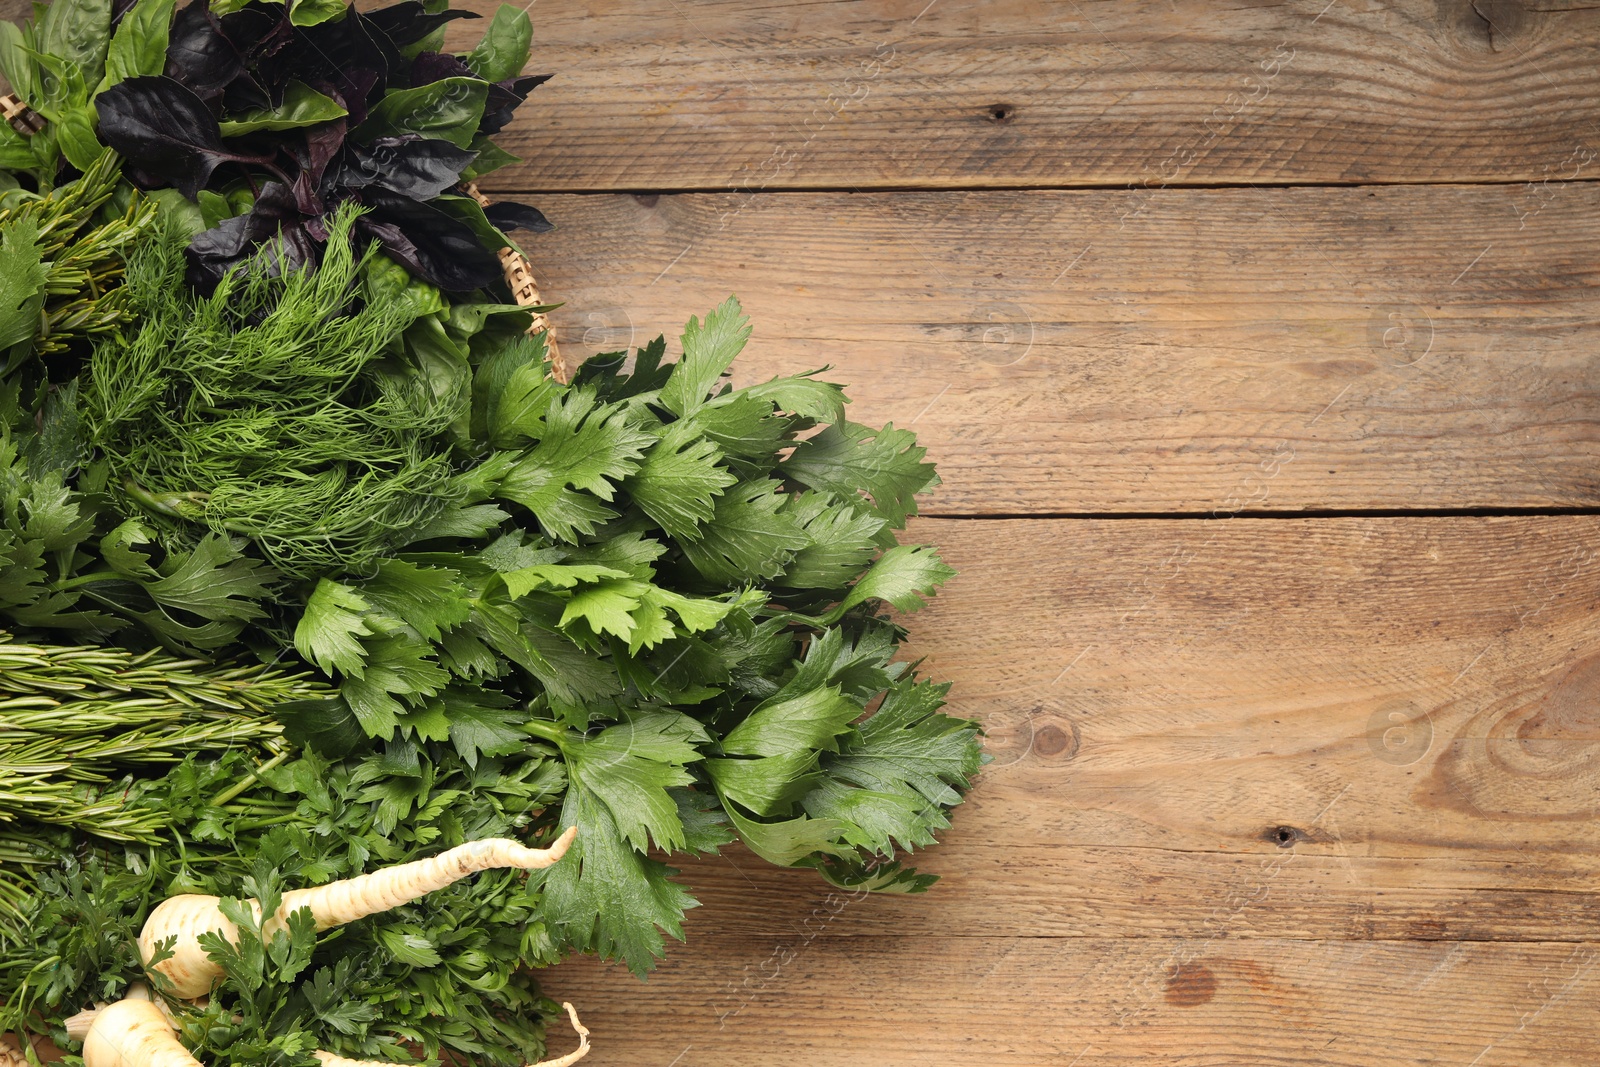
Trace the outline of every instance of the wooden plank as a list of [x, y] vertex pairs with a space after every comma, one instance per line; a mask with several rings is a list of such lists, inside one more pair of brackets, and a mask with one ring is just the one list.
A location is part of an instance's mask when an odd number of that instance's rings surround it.
[[[1512, 848], [1433, 849], [1398, 858], [1324, 838], [1319, 845], [1299, 840], [1267, 852], [1250, 851], [1255, 841], [1192, 849], [1108, 844], [1050, 846], [990, 839], [997, 831], [993, 814], [964, 809], [941, 845], [916, 859], [918, 869], [942, 876], [928, 895], [874, 897], [834, 913], [842, 895], [808, 871], [774, 868], [738, 847], [719, 857], [674, 862], [700, 902], [688, 937], [735, 935], [756, 940], [801, 936], [823, 924], [840, 936], [1024, 938], [1117, 936], [1133, 940], [1199, 936], [1333, 940], [1532, 941], [1569, 934], [1600, 938], [1600, 856], [1591, 848], [1536, 864]], [[1074, 801], [1043, 791], [1036, 801], [1062, 809]]]
[[645, 986], [591, 961], [569, 962], [547, 976], [548, 991], [583, 1005], [608, 1064], [1061, 1062], [1087, 1064], [1593, 1064], [1600, 983], [1600, 516], [1189, 521], [1131, 520], [916, 521], [912, 536], [939, 544], [961, 575], [924, 611], [905, 619], [930, 674], [953, 681], [953, 709], [985, 722], [992, 761], [939, 847], [920, 858], [946, 879], [921, 898], [857, 898], [822, 887], [808, 872], [774, 871], [742, 851], [689, 865], [685, 879], [705, 901], [661, 971]]
[[[527, 162], [491, 182], [497, 188], [590, 191], [634, 190], [943, 187], [1483, 181], [1535, 182], [1594, 176], [1600, 95], [1600, 12], [1583, 5], [1536, 5], [1506, 0], [1303, 0], [1275, 4], [1177, 5], [1165, 0], [989, 0], [981, 5], [875, 0], [751, 6], [734, 0], [547, 3], [534, 9], [537, 70], [557, 73], [508, 133], [507, 146]], [[468, 5], [488, 13], [496, 4], [474, 0]]]
[[[1046, 1064], [1081, 1067], [1160, 1064], [1164, 1067], [1307, 1067], [1391, 1067], [1402, 1064], [1451, 1064], [1476, 1067], [1588, 1067], [1596, 1061], [1595, 1012], [1600, 1006], [1600, 944], [1563, 942], [1535, 944], [1075, 939], [902, 936], [846, 937], [823, 930], [815, 936], [776, 940], [699, 936], [646, 983], [585, 958], [540, 975], [546, 993], [577, 1005], [595, 1036], [593, 1062], [610, 1067], [737, 1067], [778, 1063], [815, 1065]], [[571, 1047], [568, 1035], [551, 1039], [557, 1051]]]
[[1114, 846], [1275, 855], [1283, 843], [1328, 858], [1416, 859], [1451, 854], [1545, 866], [1549, 888], [1588, 892], [1600, 838], [1600, 614], [1600, 516], [1537, 518], [1358, 518], [1315, 520], [969, 522], [924, 520], [912, 533], [940, 545], [960, 574], [925, 613], [911, 617], [910, 655], [924, 657], [930, 673], [952, 681], [958, 708], [988, 724], [995, 761], [962, 816], [961, 831], [1002, 846]]
[[851, 384], [856, 421], [914, 426], [945, 478], [926, 511], [944, 515], [1569, 506], [1600, 504], [1600, 276], [1589, 235], [1600, 229], [1600, 186], [1577, 184], [1529, 215], [1516, 188], [1470, 186], [1367, 189], [1167, 190], [1124, 219], [1127, 197], [1111, 191], [847, 194], [536, 197], [559, 229], [529, 241], [545, 295], [568, 303], [552, 316], [567, 357], [641, 343], [738, 292], [755, 322], [755, 339], [736, 369], [742, 382], [832, 363], [831, 378]]

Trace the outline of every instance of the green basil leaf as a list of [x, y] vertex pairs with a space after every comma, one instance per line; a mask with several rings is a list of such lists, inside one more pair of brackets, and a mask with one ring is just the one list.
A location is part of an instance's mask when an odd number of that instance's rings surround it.
[[55, 54], [35, 50], [32, 54], [39, 66], [42, 76], [40, 97], [30, 102], [34, 108], [53, 123], [64, 122], [72, 111], [88, 103], [88, 95], [82, 70], [71, 62]]
[[197, 199], [205, 229], [211, 229], [235, 214], [228, 199], [221, 194], [211, 190], [200, 190]]
[[478, 155], [462, 174], [463, 181], [474, 181], [481, 177], [508, 165], [521, 162], [520, 157], [515, 156], [501, 148], [487, 136], [479, 136], [474, 138], [469, 148]]
[[463, 149], [468, 148], [476, 132], [485, 105], [488, 84], [473, 78], [453, 77], [414, 88], [388, 91], [353, 135], [360, 140], [411, 133], [444, 139]]
[[20, 97], [30, 104], [41, 97], [39, 68], [32, 56], [32, 44], [26, 31], [15, 23], [0, 20], [0, 70]]
[[104, 76], [95, 90], [95, 95], [129, 78], [160, 75], [164, 68], [170, 28], [176, 0], [138, 0], [120, 20], [107, 51]]
[[292, 0], [290, 11], [290, 21], [294, 26], [303, 27], [314, 26], [341, 16], [346, 12], [345, 0]]
[[472, 71], [487, 82], [498, 82], [518, 76], [529, 59], [532, 34], [531, 21], [526, 10], [509, 5], [501, 5], [476, 49], [463, 60]]
[[234, 137], [261, 131], [277, 131], [315, 125], [345, 116], [348, 112], [334, 100], [295, 80], [286, 89], [282, 105], [270, 111], [251, 111], [219, 123], [223, 137]]
[[7, 123], [0, 122], [0, 167], [9, 170], [28, 170], [33, 168], [36, 162], [29, 139], [19, 133]]
[[462, 196], [442, 196], [431, 202], [433, 206], [469, 226], [486, 248], [495, 249], [514, 246], [507, 236], [490, 222], [480, 204], [474, 198]]
[[88, 171], [105, 150], [95, 135], [95, 112], [88, 103], [73, 108], [61, 115], [55, 129], [61, 151], [72, 165], [81, 171]]
[[[81, 85], [97, 84], [102, 76], [111, 34], [111, 0], [54, 0], [39, 16], [34, 33], [37, 51], [57, 58], [76, 71]], [[46, 82], [43, 96], [61, 99]]]

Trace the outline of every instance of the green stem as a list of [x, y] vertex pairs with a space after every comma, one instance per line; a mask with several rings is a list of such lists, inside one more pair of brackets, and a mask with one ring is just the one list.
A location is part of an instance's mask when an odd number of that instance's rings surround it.
[[258, 767], [246, 778], [210, 800], [211, 805], [219, 807], [235, 799], [259, 780], [260, 773], [270, 770], [284, 762], [290, 754], [286, 751], [279, 754]]
[[531, 720], [524, 723], [524, 728], [530, 733], [555, 745], [564, 752], [566, 739], [570, 737], [570, 732], [556, 722], [542, 720]]
[[69, 589], [99, 581], [122, 579], [126, 577], [114, 571], [106, 570], [91, 572], [60, 580], [53, 584], [57, 591]]

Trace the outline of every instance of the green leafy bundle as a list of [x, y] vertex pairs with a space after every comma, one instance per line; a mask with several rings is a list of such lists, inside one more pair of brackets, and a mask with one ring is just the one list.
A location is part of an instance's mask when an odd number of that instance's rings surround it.
[[[20, 871], [53, 863], [76, 838], [156, 844], [167, 841], [178, 824], [164, 804], [145, 803], [146, 794], [164, 789], [167, 770], [200, 754], [229, 752], [255, 770], [280, 764], [293, 752], [267, 709], [289, 700], [317, 698], [325, 688], [309, 678], [254, 664], [234, 664], [182, 659], [154, 650], [137, 654], [111, 646], [25, 645], [0, 632], [0, 858], [0, 948], [19, 945], [34, 929], [28, 920], [38, 903], [32, 881]], [[224, 791], [212, 798], [218, 817], [262, 814], [264, 809]], [[291, 800], [273, 798], [265, 810], [280, 815], [294, 808]]]
[[127, 296], [120, 287], [126, 252], [153, 221], [155, 205], [125, 196], [122, 208], [112, 202], [120, 181], [120, 162], [112, 152], [102, 152], [81, 177], [48, 193], [31, 193], [15, 185], [0, 194], [0, 335], [0, 373], [8, 373], [35, 355], [48, 356], [65, 351], [73, 341], [110, 334], [127, 322]]
[[[548, 759], [481, 760], [472, 768], [445, 751], [431, 762], [397, 749], [381, 760], [328, 762], [312, 754], [259, 766], [239, 750], [212, 759], [194, 753], [159, 785], [130, 797], [128, 808], [172, 827], [167, 843], [118, 850], [57, 837], [34, 846], [31, 856], [57, 849], [57, 861], [40, 871], [30, 940], [0, 945], [0, 1030], [27, 1028], [66, 1043], [60, 1020], [95, 1000], [116, 999], [145, 975], [132, 943], [150, 909], [170, 893], [195, 892], [262, 899], [289, 888], [354, 876], [383, 863], [404, 862], [474, 839], [524, 833], [531, 809], [555, 801], [561, 785], [561, 768]], [[226, 978], [205, 1007], [174, 1003], [186, 1044], [210, 1067], [271, 1063], [313, 1067], [312, 1048], [395, 1062], [415, 1060], [414, 1044], [430, 1059], [449, 1049], [495, 1067], [518, 1067], [544, 1054], [542, 1017], [556, 1013], [526, 969], [554, 962], [558, 954], [539, 913], [540, 894], [513, 871], [490, 871], [435, 893], [422, 901], [320, 934], [291, 927], [276, 946], [248, 922], [237, 946], [213, 945]], [[392, 773], [421, 775], [412, 807], [374, 799], [376, 784]]]
[[[292, 645], [338, 684], [339, 698], [281, 712], [293, 735], [335, 755], [394, 745], [447, 744], [467, 763], [545, 746], [568, 772], [559, 823], [584, 827], [572, 859], [547, 873], [547, 911], [560, 944], [649, 965], [692, 902], [649, 851], [708, 851], [737, 836], [773, 863], [813, 865], [841, 884], [918, 890], [927, 880], [897, 867], [897, 854], [929, 843], [979, 764], [974, 725], [939, 714], [944, 688], [915, 681], [893, 662], [900, 630], [877, 614], [882, 604], [913, 611], [952, 573], [931, 550], [894, 542], [935, 473], [907, 431], [870, 429], [842, 420], [843, 393], [807, 374], [733, 390], [721, 381], [750, 332], [735, 300], [688, 326], [679, 363], [665, 363], [662, 339], [639, 351], [626, 374], [620, 355], [588, 362], [570, 387], [548, 377], [540, 339], [521, 334], [522, 316], [470, 315], [440, 302], [381, 299], [380, 276], [346, 317], [330, 316], [327, 300], [353, 288], [357, 258], [252, 283], [242, 302], [232, 289], [199, 298], [158, 280], [177, 260], [170, 247], [140, 252], [130, 282], [142, 326], [131, 342], [98, 348], [84, 387], [84, 424], [135, 522], [148, 522], [169, 554], [234, 534], [301, 592]], [[324, 483], [351, 488], [327, 498], [368, 512], [350, 527], [368, 538], [357, 555], [322, 523]], [[424, 489], [361, 457], [384, 447], [449, 471]], [[279, 493], [282, 527], [270, 529], [215, 509], [253, 493]], [[405, 485], [406, 521], [388, 522], [370, 485]], [[434, 431], [383, 436], [399, 411], [425, 411]], [[417, 782], [397, 773], [377, 786], [404, 803]], [[345, 215], [329, 245], [348, 247]], [[286, 537], [298, 515], [307, 538]], [[260, 326], [230, 321], [260, 311]]]
[[357, 260], [349, 235], [358, 213], [343, 209], [330, 223], [330, 251], [319, 271], [293, 271], [283, 280], [234, 272], [208, 297], [195, 297], [183, 284], [185, 261], [181, 233], [171, 226], [135, 258], [126, 289], [139, 313], [131, 341], [102, 345], [92, 361], [83, 403], [93, 443], [118, 477], [112, 491], [125, 494], [150, 522], [176, 535], [195, 519], [217, 537], [247, 535], [277, 569], [288, 577], [311, 578], [330, 569], [362, 569], [449, 503], [444, 492], [453, 472], [448, 431], [461, 406], [453, 395], [436, 395], [432, 382], [383, 364], [386, 351], [418, 316], [415, 305], [376, 299], [345, 315], [360, 274], [372, 266], [376, 250]]
[[[486, 872], [412, 905], [322, 934], [294, 925], [272, 937], [238, 907], [239, 940], [209, 945], [227, 978], [204, 1008], [179, 1007], [184, 1043], [210, 1065], [313, 1067], [312, 1048], [393, 1060], [453, 1053], [509, 1067], [541, 1055], [544, 1001], [527, 971], [573, 951], [594, 952], [646, 973], [695, 902], [668, 862], [740, 841], [771, 863], [810, 867], [839, 886], [914, 893], [933, 881], [903, 863], [935, 838], [982, 763], [976, 723], [943, 714], [945, 690], [896, 660], [903, 633], [887, 610], [916, 611], [952, 573], [932, 548], [897, 543], [935, 473], [909, 431], [850, 423], [842, 390], [807, 372], [737, 389], [725, 379], [751, 332], [735, 299], [687, 325], [674, 363], [663, 340], [589, 360], [569, 386], [551, 379], [529, 309], [494, 302], [506, 229], [545, 225], [531, 208], [481, 208], [458, 184], [510, 160], [489, 140], [540, 78], [519, 77], [532, 34], [527, 14], [504, 8], [471, 55], [437, 53], [450, 12], [429, 0], [359, 13], [334, 0], [245, 5], [137, 0], [114, 20], [111, 0], [59, 0], [27, 27], [0, 29], [0, 63], [50, 125], [31, 140], [0, 130], [0, 202], [0, 338], [13, 357], [0, 372], [0, 620], [42, 646], [51, 634], [105, 641], [215, 682], [234, 667], [190, 665], [194, 656], [294, 664], [260, 735], [218, 753], [205, 718], [154, 682], [148, 695], [189, 734], [180, 753], [123, 717], [146, 697], [104, 695], [98, 730], [23, 719], [9, 727], [35, 767], [51, 747], [85, 757], [5, 823], [0, 856], [13, 863], [11, 940], [0, 937], [0, 1026], [63, 1035], [62, 1017], [144, 976], [130, 938], [162, 896], [189, 891], [263, 899], [494, 835], [544, 841], [581, 827], [567, 858], [530, 876]], [[138, 780], [97, 835], [80, 817], [118, 773]], [[83, 363], [51, 358], [62, 335], [80, 339]], [[105, 140], [154, 202], [122, 186]]]

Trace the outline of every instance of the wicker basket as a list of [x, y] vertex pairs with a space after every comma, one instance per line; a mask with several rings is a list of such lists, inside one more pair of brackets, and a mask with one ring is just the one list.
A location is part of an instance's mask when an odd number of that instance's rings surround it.
[[[513, 248], [502, 248], [499, 253], [506, 279], [516, 302], [523, 306], [537, 306], [543, 303], [530, 263], [526, 257]], [[552, 377], [563, 384], [569, 383], [570, 375], [560, 355], [550, 323], [546, 314], [535, 312], [528, 333], [534, 334], [545, 332], [546, 358], [550, 365]], [[486, 208], [492, 202], [472, 184], [467, 184], [464, 190]]]

